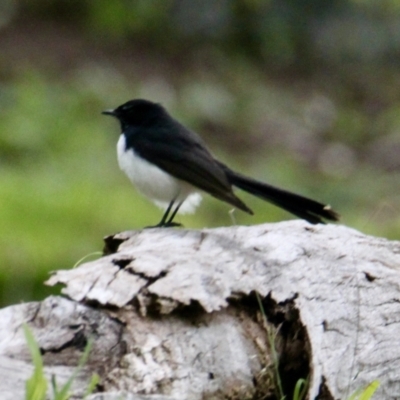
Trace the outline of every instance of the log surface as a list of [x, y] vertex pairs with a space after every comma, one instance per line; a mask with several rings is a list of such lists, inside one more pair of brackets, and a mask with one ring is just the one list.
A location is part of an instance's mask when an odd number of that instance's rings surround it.
[[[312, 226], [300, 220], [246, 227], [241, 226], [197, 231], [164, 229], [124, 232], [107, 239], [108, 250], [113, 253], [72, 270], [56, 272], [47, 282], [52, 285], [60, 283], [66, 286], [61, 291], [72, 300], [52, 297], [42, 303], [14, 306], [0, 311], [3, 334], [0, 343], [0, 373], [4, 376], [8, 360], [19, 363], [29, 370], [29, 360], [20, 329], [21, 320], [30, 320], [41, 347], [59, 350], [45, 353], [45, 362], [49, 372], [58, 374], [57, 368], [70, 368], [78, 359], [68, 356], [83, 351], [72, 338], [94, 336], [95, 346], [91, 359], [75, 385], [75, 393], [78, 398], [92, 371], [97, 371], [103, 380], [101, 389], [111, 393], [91, 395], [96, 400], [112, 398], [112, 392], [123, 391], [134, 399], [149, 399], [256, 398], [270, 390], [261, 383], [268, 380], [272, 363], [264, 317], [256, 300], [258, 294], [263, 301], [264, 313], [277, 336], [276, 344], [282, 366], [281, 373], [284, 380], [302, 373], [309, 374], [309, 399], [343, 399], [377, 379], [380, 383], [376, 398], [393, 400], [400, 397], [400, 325], [400, 243], [364, 235], [345, 226], [325, 225]], [[46, 311], [38, 323], [38, 308]], [[0, 374], [0, 393], [4, 384]]]

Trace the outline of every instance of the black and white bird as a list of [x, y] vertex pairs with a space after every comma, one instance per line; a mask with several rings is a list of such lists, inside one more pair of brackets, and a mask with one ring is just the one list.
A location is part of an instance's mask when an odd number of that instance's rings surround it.
[[191, 213], [200, 204], [202, 191], [252, 215], [252, 210], [234, 194], [233, 188], [237, 187], [269, 202], [311, 223], [323, 223], [325, 219], [335, 221], [339, 219], [339, 215], [329, 206], [299, 195], [275, 187], [248, 177], [234, 171], [214, 158], [201, 138], [194, 132], [186, 128], [176, 120], [159, 104], [143, 99], [129, 101], [114, 109], [103, 111], [103, 114], [114, 116], [119, 120], [121, 127], [121, 134], [117, 144], [118, 163], [121, 169], [140, 192], [149, 198], [158, 206], [166, 210], [157, 227], [168, 227], [181, 225], [173, 222], [176, 213]]

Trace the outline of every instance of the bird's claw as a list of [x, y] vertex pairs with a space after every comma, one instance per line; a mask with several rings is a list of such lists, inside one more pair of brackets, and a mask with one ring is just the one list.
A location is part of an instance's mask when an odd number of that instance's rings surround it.
[[165, 228], [178, 227], [182, 227], [183, 225], [179, 223], [171, 222], [167, 222], [163, 223], [160, 223], [156, 225], [152, 226], [148, 226], [143, 229], [160, 228]]

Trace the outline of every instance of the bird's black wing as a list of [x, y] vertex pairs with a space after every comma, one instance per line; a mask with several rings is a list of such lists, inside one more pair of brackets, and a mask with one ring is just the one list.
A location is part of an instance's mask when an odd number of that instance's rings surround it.
[[253, 212], [233, 193], [231, 185], [224, 171], [211, 155], [200, 138], [193, 132], [180, 125], [176, 120], [173, 124], [153, 127], [136, 129], [130, 133], [125, 131], [127, 139], [127, 145], [134, 148], [138, 155], [171, 175], [188, 183], [206, 192], [215, 197], [251, 214]]

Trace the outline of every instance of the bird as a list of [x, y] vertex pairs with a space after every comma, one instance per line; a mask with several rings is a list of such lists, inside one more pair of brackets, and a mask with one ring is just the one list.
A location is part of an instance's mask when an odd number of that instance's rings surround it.
[[311, 199], [251, 178], [233, 170], [213, 156], [200, 136], [174, 119], [162, 105], [145, 99], [133, 99], [113, 109], [104, 110], [102, 114], [115, 117], [120, 122], [121, 134], [117, 143], [117, 155], [119, 167], [139, 191], [157, 205], [165, 210], [160, 222], [150, 227], [174, 227], [182, 225], [173, 221], [177, 213], [193, 212], [200, 202], [202, 193], [206, 193], [247, 213], [253, 215], [253, 211], [234, 193], [234, 188], [238, 188], [275, 205], [312, 224], [325, 223], [325, 220], [338, 221], [340, 215], [329, 206]]

